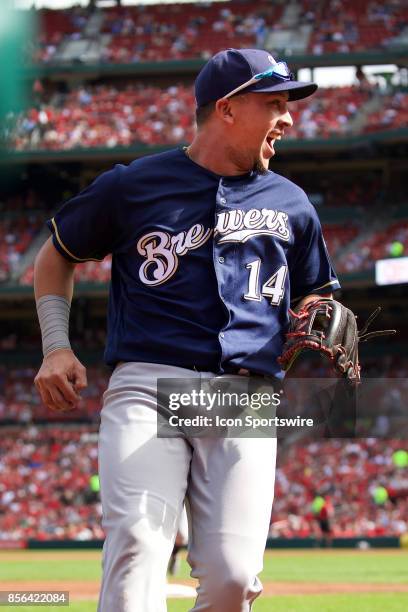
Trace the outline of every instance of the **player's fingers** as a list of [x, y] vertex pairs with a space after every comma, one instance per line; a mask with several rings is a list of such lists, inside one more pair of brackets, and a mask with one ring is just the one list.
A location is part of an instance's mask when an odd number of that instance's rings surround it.
[[56, 410], [65, 411], [69, 411], [73, 410], [76, 406], [77, 402], [71, 402], [66, 400], [64, 396], [59, 389], [55, 386], [49, 388], [49, 392], [51, 396], [54, 406]]
[[41, 382], [37, 381], [35, 384], [40, 395], [42, 401], [44, 405], [48, 408], [52, 410], [56, 410], [58, 408], [56, 408], [52, 399], [51, 395], [45, 386]]
[[73, 384], [75, 391], [79, 392], [87, 387], [87, 379], [86, 368], [79, 363], [75, 369], [73, 380]]
[[62, 396], [64, 400], [68, 403], [72, 404], [76, 404], [80, 401], [80, 397], [74, 389], [73, 385], [70, 381], [66, 375], [58, 375], [54, 374], [52, 378], [52, 386], [56, 388]]
[[249, 370], [245, 368], [240, 368], [238, 372], [238, 375], [245, 376], [249, 376], [250, 374]]

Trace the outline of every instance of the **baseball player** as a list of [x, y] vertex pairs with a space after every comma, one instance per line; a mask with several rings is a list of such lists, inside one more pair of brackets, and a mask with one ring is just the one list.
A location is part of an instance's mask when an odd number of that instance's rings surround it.
[[136, 160], [128, 166], [118, 165], [98, 177], [90, 186], [66, 203], [48, 223], [52, 235], [39, 252], [35, 264], [35, 293], [43, 343], [44, 360], [35, 381], [45, 405], [58, 410], [73, 410], [86, 383], [85, 369], [69, 347], [68, 324], [75, 266], [90, 260], [101, 261], [108, 253], [113, 253], [105, 360], [114, 369], [103, 402], [99, 443], [101, 494], [105, 539], [99, 612], [162, 612], [166, 610], [165, 593], [166, 572], [185, 497], [190, 511], [188, 563], [199, 583], [194, 611], [247, 612], [262, 589], [259, 579], [271, 513], [275, 472], [276, 439], [157, 437], [156, 390], [158, 377], [204, 379], [214, 376], [255, 374], [280, 379], [285, 375], [277, 359], [282, 352], [291, 301], [300, 308], [320, 295], [330, 295], [339, 285], [328, 256], [316, 212], [299, 186], [267, 169], [277, 143], [291, 126], [290, 103], [315, 93], [316, 84], [296, 81], [284, 62], [277, 62], [266, 50], [228, 49], [210, 58], [195, 81], [197, 133], [190, 146]]
[[322, 499], [322, 502], [319, 508], [317, 505], [315, 512], [315, 518], [319, 526], [321, 535], [321, 545], [324, 545], [326, 547], [331, 547], [332, 543], [332, 526], [331, 522], [333, 518], [334, 514], [334, 508], [329, 496], [321, 498], [319, 495], [316, 499]]

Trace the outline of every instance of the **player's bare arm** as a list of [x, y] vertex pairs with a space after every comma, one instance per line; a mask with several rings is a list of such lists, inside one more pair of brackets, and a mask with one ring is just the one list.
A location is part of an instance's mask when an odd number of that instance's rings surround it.
[[333, 295], [332, 293], [328, 293], [323, 296], [319, 294], [310, 294], [301, 299], [300, 302], [292, 309], [296, 312], [298, 312], [304, 308], [307, 304], [323, 297], [330, 299], [333, 299]]
[[[86, 371], [71, 349], [67, 347], [53, 350], [44, 356], [43, 362], [34, 382], [44, 404], [50, 409], [64, 411], [76, 409], [80, 399], [79, 391], [87, 386]], [[34, 266], [34, 286], [36, 302], [45, 296], [59, 296], [66, 299], [70, 303], [72, 299], [74, 282], [73, 280], [75, 265], [60, 255], [49, 238], [38, 253]]]

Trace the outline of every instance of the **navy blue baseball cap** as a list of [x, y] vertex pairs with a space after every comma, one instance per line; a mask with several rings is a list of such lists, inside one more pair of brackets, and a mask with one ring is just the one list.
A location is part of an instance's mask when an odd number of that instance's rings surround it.
[[276, 61], [270, 53], [264, 50], [252, 49], [234, 49], [230, 48], [214, 55], [202, 68], [195, 81], [195, 94], [197, 107], [204, 106], [212, 101], [231, 96], [239, 92], [288, 92], [289, 101], [300, 100], [313, 94], [317, 89], [317, 84], [310, 82], [304, 82], [296, 81], [285, 62]]

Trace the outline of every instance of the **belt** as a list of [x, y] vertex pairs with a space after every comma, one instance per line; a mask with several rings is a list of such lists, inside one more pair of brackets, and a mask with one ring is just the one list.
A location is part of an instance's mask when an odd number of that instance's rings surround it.
[[[264, 376], [249, 371], [248, 369], [233, 365], [229, 366], [228, 365], [223, 369], [225, 374], [235, 375], [248, 376], [259, 376], [263, 377]], [[204, 371], [202, 368], [199, 368], [195, 365], [191, 366], [175, 366], [178, 367], [182, 367], [186, 369], [190, 369], [197, 372]], [[130, 362], [120, 361], [116, 363], [116, 367], [117, 366], [123, 365]], [[163, 364], [159, 364], [164, 366], [169, 364]]]

